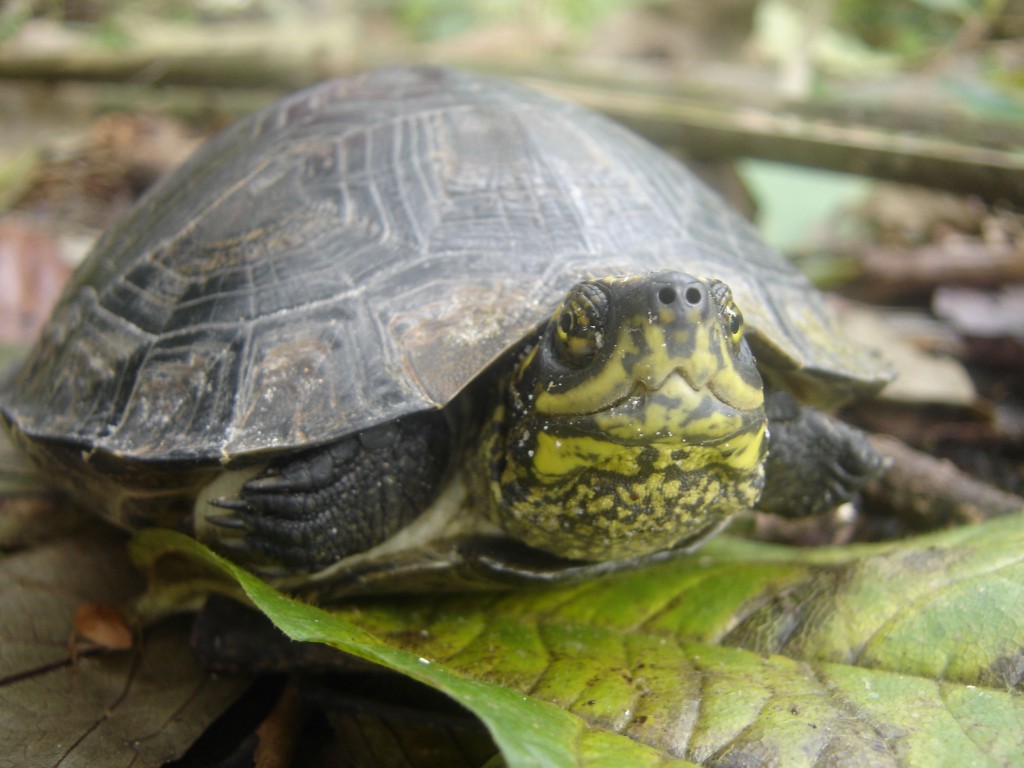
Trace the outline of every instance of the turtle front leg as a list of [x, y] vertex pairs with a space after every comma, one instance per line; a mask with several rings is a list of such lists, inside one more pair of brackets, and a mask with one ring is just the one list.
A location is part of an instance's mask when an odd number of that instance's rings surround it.
[[444, 417], [437, 411], [392, 422], [269, 465], [230, 494], [210, 499], [206, 508], [206, 539], [212, 534], [213, 543], [246, 560], [274, 563], [293, 573], [312, 572], [384, 542], [421, 513], [436, 496], [447, 473], [449, 433]]
[[793, 518], [823, 513], [853, 498], [865, 484], [882, 473], [886, 462], [872, 447], [865, 434], [815, 408], [798, 404], [786, 391], [771, 391], [766, 399], [770, 438], [766, 468], [766, 485], [757, 508], [762, 511]]

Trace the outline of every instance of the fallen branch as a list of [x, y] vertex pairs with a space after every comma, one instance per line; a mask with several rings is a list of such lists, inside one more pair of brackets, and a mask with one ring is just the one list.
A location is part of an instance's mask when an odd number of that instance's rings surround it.
[[1024, 511], [1024, 499], [981, 482], [961, 471], [951, 462], [914, 450], [896, 438], [874, 434], [871, 439], [875, 448], [893, 462], [888, 472], [865, 491], [866, 506], [871, 509], [881, 509], [890, 512], [915, 530], [929, 530], [957, 525], [975, 524], [994, 517]]

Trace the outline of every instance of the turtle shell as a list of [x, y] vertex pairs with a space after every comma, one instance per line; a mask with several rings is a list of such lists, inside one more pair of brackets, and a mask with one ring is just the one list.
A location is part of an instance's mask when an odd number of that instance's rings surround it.
[[678, 162], [628, 130], [594, 113], [505, 81], [466, 72], [432, 68], [396, 68], [330, 81], [285, 98], [223, 132], [157, 185], [104, 237], [74, 276], [39, 341], [6, 387], [3, 407], [8, 420], [28, 438], [54, 440], [132, 460], [219, 462], [318, 444], [412, 412], [444, 406], [498, 356], [547, 318], [571, 284], [586, 277], [676, 269], [718, 278], [730, 285], [749, 326], [758, 360], [807, 399], [825, 403], [877, 388], [884, 380], [874, 357], [844, 340], [821, 296], [741, 219]]

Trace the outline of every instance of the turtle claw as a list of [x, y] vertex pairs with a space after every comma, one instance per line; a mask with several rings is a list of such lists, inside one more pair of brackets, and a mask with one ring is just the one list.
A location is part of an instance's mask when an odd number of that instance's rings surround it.
[[[250, 505], [243, 499], [232, 497], [220, 497], [222, 498], [212, 499], [207, 502], [212, 506], [227, 510], [240, 511], [246, 511], [250, 510]], [[216, 515], [218, 516], [208, 515], [207, 518], [214, 522], [214, 518], [229, 517], [235, 517], [229, 513], [223, 515]]]
[[[243, 519], [232, 513], [228, 512], [223, 514], [210, 514], [206, 515], [206, 521], [212, 524], [223, 528], [235, 530], [243, 530], [248, 527]], [[240, 507], [236, 505], [231, 505], [219, 503], [222, 500], [217, 500], [210, 503], [215, 506], [230, 509], [248, 509], [244, 504]]]
[[276, 474], [257, 477], [250, 480], [245, 483], [245, 491], [259, 493], [285, 493], [294, 492], [297, 487], [295, 480], [283, 475]]

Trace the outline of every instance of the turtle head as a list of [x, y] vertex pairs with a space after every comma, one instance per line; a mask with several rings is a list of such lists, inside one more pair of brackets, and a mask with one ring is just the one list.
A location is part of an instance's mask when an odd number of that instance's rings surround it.
[[719, 528], [736, 510], [755, 505], [763, 486], [766, 430], [762, 384], [753, 355], [743, 337], [743, 319], [725, 283], [676, 272], [655, 273], [584, 281], [573, 287], [510, 377], [505, 398], [492, 423], [502, 425], [483, 443], [489, 459], [490, 516], [512, 536], [563, 557], [587, 560], [624, 560], [700, 540]]

